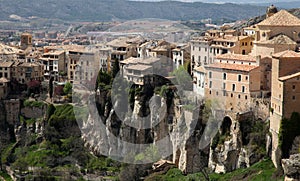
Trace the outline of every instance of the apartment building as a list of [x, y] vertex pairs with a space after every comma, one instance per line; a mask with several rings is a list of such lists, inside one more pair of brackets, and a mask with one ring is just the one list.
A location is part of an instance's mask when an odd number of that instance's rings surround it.
[[0, 76], [0, 100], [6, 98], [9, 92], [9, 83], [10, 81], [6, 78]]
[[181, 45], [177, 45], [177, 47], [176, 48], [172, 50], [173, 69], [178, 69], [178, 67], [182, 66], [188, 62], [190, 61], [190, 46], [185, 44]]
[[14, 62], [10, 61], [6, 62], [0, 62], [0, 78], [2, 78], [2, 77], [7, 79], [10, 80], [12, 79], [13, 75], [13, 66]]
[[123, 77], [129, 81], [133, 81], [136, 85], [144, 85], [145, 81], [145, 77], [147, 77], [147, 82], [150, 77], [151, 80], [149, 81], [153, 82], [154, 80], [154, 75], [152, 74], [157, 74], [161, 75], [162, 73], [160, 72], [161, 68], [161, 59], [159, 58], [154, 57], [142, 58], [137, 58], [132, 57], [120, 62]]
[[99, 69], [99, 52], [90, 50], [79, 50], [77, 51], [69, 51], [68, 75], [68, 80], [72, 83], [74, 82], [82, 84], [91, 82], [92, 81], [96, 81]]
[[279, 133], [281, 122], [283, 118], [290, 118], [293, 112], [300, 112], [300, 108], [299, 104], [300, 98], [300, 53], [288, 50], [281, 52], [272, 55], [272, 91], [271, 102], [270, 125], [270, 131], [272, 134], [272, 158], [273, 162], [277, 167], [279, 163], [277, 155], [276, 153], [278, 149]]
[[61, 74], [62, 74], [66, 73], [67, 69], [67, 59], [66, 52], [63, 50], [54, 50], [56, 51], [51, 51], [44, 53], [40, 59], [44, 66], [44, 75], [46, 79], [49, 79], [51, 77], [55, 77], [57, 80], [59, 76]]
[[239, 36], [235, 30], [227, 30], [223, 31], [219, 30], [210, 30], [206, 32], [206, 36], [198, 37], [192, 40], [191, 41], [191, 68], [193, 69], [199, 66], [203, 66], [214, 63], [214, 58], [218, 55], [229, 53], [234, 54], [241, 54], [246, 55], [250, 53], [253, 46], [252, 42], [254, 38], [251, 36]]
[[20, 63], [15, 63], [13, 67], [14, 73], [13, 72], [14, 79], [18, 81], [19, 84], [27, 85], [27, 83], [33, 80], [43, 81], [44, 79], [44, 65], [42, 64], [33, 62], [33, 63], [22, 62]]
[[193, 92], [194, 92], [199, 95], [203, 97], [205, 96], [205, 87], [206, 75], [206, 71], [204, 67], [203, 66], [199, 66], [199, 67], [194, 68], [193, 73]]

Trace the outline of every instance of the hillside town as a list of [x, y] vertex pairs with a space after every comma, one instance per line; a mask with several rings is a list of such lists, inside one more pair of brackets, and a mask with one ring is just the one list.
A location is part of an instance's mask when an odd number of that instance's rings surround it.
[[[72, 102], [61, 90], [68, 84], [81, 84], [96, 81], [99, 71], [108, 73], [112, 71], [114, 66], [119, 66], [123, 78], [142, 88], [149, 80], [149, 76], [159, 72], [162, 77], [169, 78], [172, 71], [184, 67], [191, 76], [193, 81], [192, 92], [203, 100], [213, 100], [219, 102], [225, 114], [224, 120], [229, 120], [230, 125], [252, 112], [257, 117], [263, 120], [269, 117], [270, 125], [269, 131], [272, 139], [270, 151], [272, 160], [276, 168], [282, 162], [278, 153], [281, 121], [285, 118], [289, 119], [294, 112], [300, 112], [300, 46], [300, 19], [285, 10], [278, 11], [276, 7], [272, 5], [267, 9], [266, 19], [255, 25], [241, 29], [233, 29], [229, 26], [224, 26], [219, 29], [208, 30], [201, 36], [192, 37], [188, 42], [170, 42], [163, 39], [150, 39], [137, 35], [120, 36], [104, 42], [99, 43], [86, 37], [81, 37], [71, 43], [67, 41], [56, 41], [54, 45], [36, 46], [39, 39], [47, 37], [53, 41], [57, 40], [57, 33], [53, 32], [32, 34], [25, 32], [21, 34], [19, 45], [12, 46], [0, 43], [0, 99], [8, 102], [27, 97], [49, 103], [61, 104]], [[215, 166], [216, 172], [222, 173], [223, 168]], [[48, 91], [53, 81], [53, 93]], [[155, 82], [154, 75], [149, 82]], [[41, 97], [43, 92], [46, 97]]]

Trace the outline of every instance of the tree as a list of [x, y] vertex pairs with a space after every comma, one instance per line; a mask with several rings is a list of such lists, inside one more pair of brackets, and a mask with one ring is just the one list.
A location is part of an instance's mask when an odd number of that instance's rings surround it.
[[63, 92], [67, 95], [71, 93], [72, 93], [72, 84], [69, 82], [67, 82], [64, 87], [63, 90]]
[[49, 95], [52, 100], [53, 94], [53, 83], [54, 79], [52, 76], [49, 81]]
[[117, 74], [118, 74], [120, 70], [119, 61], [120, 60], [116, 59], [115, 60], [112, 71], [112, 77], [115, 78]]

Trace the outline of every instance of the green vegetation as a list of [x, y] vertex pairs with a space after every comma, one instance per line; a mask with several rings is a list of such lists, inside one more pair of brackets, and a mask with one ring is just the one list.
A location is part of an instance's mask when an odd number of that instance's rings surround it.
[[72, 84], [69, 82], [67, 82], [64, 87], [63, 90], [64, 94], [67, 95], [72, 93]]
[[[276, 181], [281, 181], [284, 179], [282, 178], [272, 178], [272, 176], [276, 169], [273, 165], [272, 161], [269, 159], [267, 159], [255, 164], [249, 168], [236, 170], [230, 173], [223, 174], [219, 174], [213, 173], [209, 175], [211, 181], [228, 181], [241, 180], [262, 181], [267, 181], [271, 180]], [[182, 173], [179, 169], [175, 168], [168, 170], [168, 172], [164, 175], [160, 175], [150, 176], [145, 180], [148, 181], [186, 181], [201, 180], [205, 180], [205, 179], [201, 173], [190, 174], [185, 176]]]
[[[239, 20], [255, 16], [258, 14], [265, 14], [265, 7], [260, 7], [248, 4], [242, 5], [233, 4], [229, 3], [225, 4], [207, 4], [199, 2], [194, 3], [172, 2], [169, 1], [156, 3], [140, 2], [135, 2], [118, 0], [110, 1], [105, 0], [101, 1], [95, 0], [91, 0], [87, 2], [81, 2], [74, 0], [55, 0], [51, 1], [45, 0], [16, 0], [14, 1], [3, 1], [2, 3], [4, 8], [0, 13], [1, 20], [9, 20], [9, 15], [13, 14], [17, 11], [19, 16], [24, 17], [36, 16], [43, 18], [51, 19], [54, 24], [59, 20], [70, 21], [109, 21], [113, 19], [131, 20], [135, 19], [154, 18], [174, 20], [197, 20], [207, 18], [211, 18], [214, 20], [220, 19]], [[35, 27], [37, 25], [32, 24], [31, 27]], [[46, 8], [53, 6], [53, 9]], [[67, 4], [71, 4], [73, 6], [67, 6]], [[32, 11], [27, 11], [29, 7]], [[45, 26], [49, 25], [49, 21]], [[117, 9], [113, 7], [118, 7]]]
[[[4, 181], [13, 181], [13, 179], [6, 173], [0, 170], [0, 177], [2, 177], [6, 180]], [[1, 180], [1, 179], [0, 178], [0, 180]]]
[[[9, 164], [13, 170], [19, 173], [26, 174], [26, 179], [32, 180], [36, 172], [43, 179], [70, 180], [72, 177], [64, 177], [64, 174], [69, 174], [78, 177], [85, 174], [95, 174], [100, 175], [107, 171], [117, 174], [120, 170], [120, 164], [111, 160], [111, 159], [104, 157], [96, 157], [89, 152], [84, 146], [84, 142], [81, 138], [81, 134], [76, 121], [72, 105], [65, 104], [57, 106], [49, 105], [47, 111], [47, 117], [48, 121], [45, 121], [44, 135], [40, 135], [33, 133], [28, 134], [22, 138], [18, 143], [9, 145], [2, 151], [1, 158], [1, 162], [4, 164]], [[54, 172], [57, 173], [63, 173], [62, 176], [52, 176]], [[29, 170], [29, 167], [35, 168], [34, 172]], [[26, 120], [21, 117], [22, 120], [28, 122], [32, 119]], [[0, 175], [5, 175], [2, 172]]]
[[293, 142], [295, 138], [296, 137], [300, 135], [300, 126], [299, 122], [300, 118], [300, 114], [294, 112], [291, 116], [290, 120], [286, 118], [282, 119], [279, 134], [279, 147], [281, 148], [282, 152], [282, 157], [284, 158], [288, 158], [289, 156], [289, 150], [291, 149]]
[[114, 64], [112, 70], [112, 77], [115, 78], [120, 71], [120, 69], [119, 60], [117, 59], [115, 59]]
[[36, 107], [40, 108], [44, 106], [45, 105], [47, 105], [43, 102], [37, 101], [25, 100], [23, 104], [25, 108], [26, 107]]
[[191, 88], [192, 82], [192, 78], [191, 76], [184, 67], [185, 66], [180, 66], [179, 68], [170, 73], [170, 76], [175, 76], [176, 78], [176, 84], [180, 85], [180, 86], [186, 90], [190, 88]]

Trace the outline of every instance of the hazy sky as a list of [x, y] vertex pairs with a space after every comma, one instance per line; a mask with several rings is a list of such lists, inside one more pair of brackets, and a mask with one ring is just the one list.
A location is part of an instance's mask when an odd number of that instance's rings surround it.
[[[271, 3], [282, 2], [297, 1], [295, 0], [264, 0], [266, 1], [258, 0], [177, 0], [175, 1], [190, 2], [207, 2], [205, 3], [214, 2], [223, 3], [227, 2], [240, 3], [266, 3], [270, 2]], [[136, 1], [163, 1], [161, 0], [133, 0]]]

